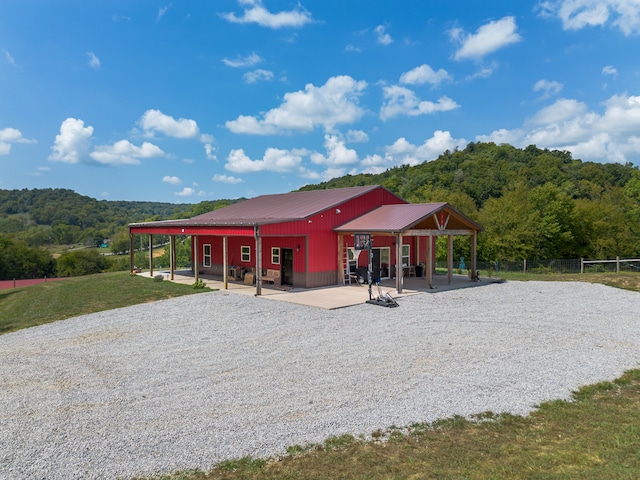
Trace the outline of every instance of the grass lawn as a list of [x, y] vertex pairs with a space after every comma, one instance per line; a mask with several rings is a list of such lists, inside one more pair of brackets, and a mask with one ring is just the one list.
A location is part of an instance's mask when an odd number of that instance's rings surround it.
[[195, 289], [188, 285], [182, 285], [167, 281], [157, 282], [147, 278], [132, 276], [125, 272], [115, 272], [72, 278], [14, 289], [0, 290], [0, 334], [85, 314], [180, 296], [202, 292], [204, 289]]

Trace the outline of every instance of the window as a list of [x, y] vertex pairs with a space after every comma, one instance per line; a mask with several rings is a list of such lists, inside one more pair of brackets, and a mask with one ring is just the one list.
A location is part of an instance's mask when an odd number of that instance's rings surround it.
[[406, 267], [410, 265], [410, 245], [404, 245], [403, 243], [402, 248], [402, 267]]
[[248, 246], [241, 246], [241, 261], [247, 263], [251, 261], [250, 251], [250, 247]]
[[206, 244], [204, 245], [203, 246], [203, 266], [206, 267], [211, 267], [211, 246], [210, 244]]
[[271, 250], [271, 263], [274, 264], [280, 264], [280, 248], [278, 247], [272, 247]]

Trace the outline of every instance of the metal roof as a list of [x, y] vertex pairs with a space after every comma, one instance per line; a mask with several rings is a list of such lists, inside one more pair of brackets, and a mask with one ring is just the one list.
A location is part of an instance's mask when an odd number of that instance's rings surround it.
[[263, 195], [205, 213], [189, 219], [161, 221], [130, 224], [130, 226], [250, 226], [265, 224], [286, 222], [306, 219], [314, 215], [375, 190], [383, 187], [374, 185], [368, 186], [286, 193], [282, 194]]
[[482, 227], [445, 202], [439, 203], [383, 205], [334, 229], [335, 232], [343, 233], [352, 232], [367, 232], [398, 233], [412, 229], [438, 229], [438, 214], [442, 212], [449, 216], [448, 228], [459, 229], [471, 229], [482, 232]]

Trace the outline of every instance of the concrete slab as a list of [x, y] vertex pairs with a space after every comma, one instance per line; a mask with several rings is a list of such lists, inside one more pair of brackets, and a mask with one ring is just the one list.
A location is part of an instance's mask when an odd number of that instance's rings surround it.
[[[308, 289], [277, 287], [263, 284], [262, 297], [266, 299], [305, 305], [325, 309], [337, 309], [361, 304], [365, 306], [369, 296], [368, 285], [351, 284]], [[426, 288], [426, 278], [409, 277], [404, 279], [402, 295], [395, 292], [395, 279], [382, 280], [381, 285], [381, 293], [389, 293], [393, 298], [398, 299], [406, 296], [427, 293], [432, 294], [453, 289], [470, 288], [495, 283], [496, 279], [482, 278], [480, 282], [471, 282], [467, 276], [454, 274], [452, 283], [448, 284], [446, 275], [435, 275], [432, 282], [434, 288], [430, 289]], [[255, 296], [256, 291], [255, 285], [249, 285], [242, 282], [229, 280], [227, 284], [227, 291], [236, 294]], [[200, 274], [199, 278], [211, 289], [224, 290], [224, 283], [221, 277]], [[173, 282], [191, 285], [195, 280], [193, 272], [189, 271], [175, 271]], [[155, 270], [154, 275], [162, 274], [166, 281], [170, 279], [170, 272]], [[379, 294], [375, 284], [372, 289], [372, 295], [375, 299]], [[140, 276], [151, 278], [149, 272], [141, 272]]]

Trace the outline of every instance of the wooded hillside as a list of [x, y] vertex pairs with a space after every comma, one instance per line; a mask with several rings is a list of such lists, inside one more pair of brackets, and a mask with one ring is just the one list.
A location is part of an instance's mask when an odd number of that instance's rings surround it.
[[[479, 258], [486, 260], [517, 260], [524, 259], [593, 258], [638, 257], [640, 253], [640, 170], [631, 164], [601, 164], [573, 159], [569, 152], [543, 150], [531, 145], [524, 149], [490, 143], [470, 143], [464, 150], [444, 153], [435, 160], [415, 166], [401, 166], [379, 174], [348, 175], [301, 189], [307, 190], [379, 184], [412, 203], [446, 201], [483, 225], [486, 230], [479, 238]], [[460, 254], [464, 254], [465, 246], [458, 241]]]

